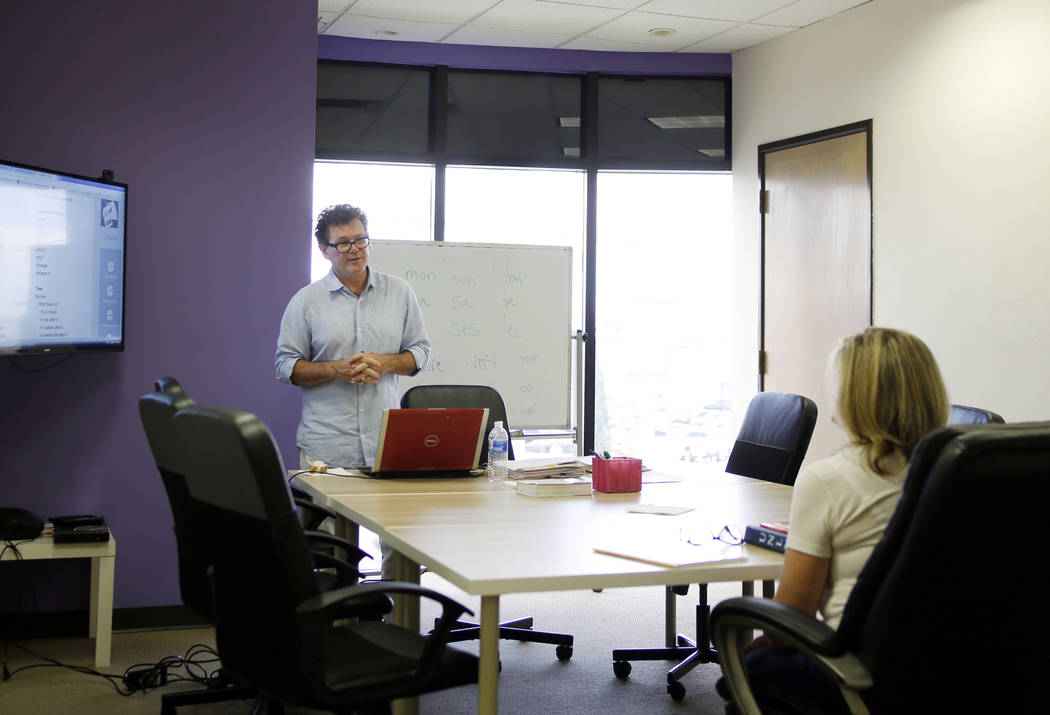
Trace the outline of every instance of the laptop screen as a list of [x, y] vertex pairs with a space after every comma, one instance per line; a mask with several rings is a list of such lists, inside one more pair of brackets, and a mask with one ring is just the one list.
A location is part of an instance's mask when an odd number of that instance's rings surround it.
[[485, 408], [427, 408], [423, 409], [389, 409], [384, 411], [374, 469], [375, 473], [406, 472], [466, 471], [477, 468], [480, 457], [489, 410]]

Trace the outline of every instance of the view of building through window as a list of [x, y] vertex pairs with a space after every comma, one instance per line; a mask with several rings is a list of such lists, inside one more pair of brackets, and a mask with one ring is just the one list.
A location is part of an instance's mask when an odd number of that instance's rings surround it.
[[731, 357], [731, 323], [728, 309], [731, 229], [731, 177], [726, 174], [671, 173], [599, 173], [597, 202], [596, 375], [595, 449], [640, 457], [653, 468], [680, 469], [685, 466], [726, 461], [734, 436], [730, 433]]
[[[643, 458], [648, 466], [674, 468], [724, 462], [735, 435], [730, 434], [731, 327], [727, 305], [731, 232], [731, 176], [725, 174], [629, 172], [601, 172], [598, 181], [597, 291], [596, 304], [597, 326], [595, 448]], [[573, 327], [584, 329], [585, 173], [574, 170], [450, 167], [446, 171], [445, 240], [463, 242], [572, 246], [573, 253]], [[318, 161], [315, 165], [314, 210], [342, 201], [360, 206], [369, 216], [369, 233], [376, 239], [432, 240], [434, 168], [429, 166]], [[571, 457], [578, 451], [572, 438], [514, 440], [515, 457]], [[329, 266], [310, 241], [313, 281], [324, 274]], [[575, 368], [573, 364], [573, 421], [576, 413]]]

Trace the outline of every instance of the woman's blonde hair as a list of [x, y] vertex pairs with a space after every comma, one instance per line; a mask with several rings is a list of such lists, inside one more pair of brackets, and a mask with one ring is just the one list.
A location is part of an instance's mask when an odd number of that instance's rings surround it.
[[860, 333], [844, 338], [833, 361], [839, 376], [837, 408], [839, 417], [854, 443], [863, 446], [866, 460], [875, 473], [886, 474], [881, 461], [897, 449], [909, 458], [918, 440], [926, 433], [945, 424], [949, 413], [949, 401], [938, 366], [929, 348], [917, 337], [905, 332], [887, 328], [871, 327]]

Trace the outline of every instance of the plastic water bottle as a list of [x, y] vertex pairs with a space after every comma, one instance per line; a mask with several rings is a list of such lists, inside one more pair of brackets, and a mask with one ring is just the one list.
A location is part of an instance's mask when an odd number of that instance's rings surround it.
[[488, 436], [488, 467], [487, 474], [489, 481], [495, 482], [506, 480], [508, 472], [508, 454], [509, 436], [501, 421], [496, 421]]

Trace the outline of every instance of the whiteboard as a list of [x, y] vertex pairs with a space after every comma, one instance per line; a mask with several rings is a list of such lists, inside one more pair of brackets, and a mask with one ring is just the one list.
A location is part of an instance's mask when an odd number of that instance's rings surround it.
[[415, 377], [399, 377], [401, 393], [418, 384], [479, 384], [494, 387], [503, 396], [511, 429], [570, 428], [571, 352], [571, 308], [572, 248], [564, 247], [467, 243], [389, 241], [372, 241], [369, 262], [376, 270], [405, 279], [413, 288], [421, 306], [432, 350], [428, 365]]

